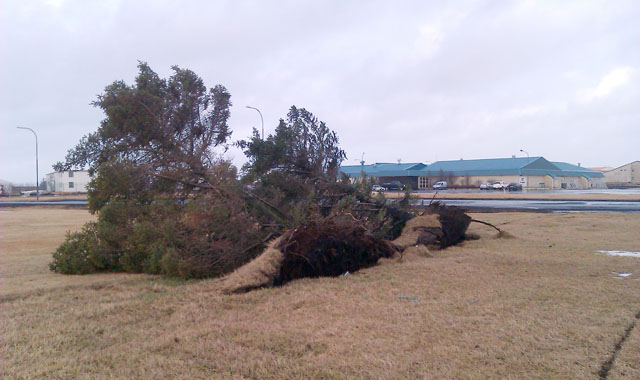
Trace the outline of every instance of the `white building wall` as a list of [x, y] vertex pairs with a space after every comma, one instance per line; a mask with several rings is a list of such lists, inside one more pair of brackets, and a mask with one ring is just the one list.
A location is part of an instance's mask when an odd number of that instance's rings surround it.
[[82, 193], [87, 192], [87, 186], [91, 178], [87, 170], [71, 170], [73, 171], [56, 172], [47, 174], [46, 180], [47, 184], [47, 191], [61, 193]]
[[604, 173], [606, 182], [611, 184], [630, 185], [640, 185], [640, 161], [635, 161]]
[[[525, 188], [535, 189], [542, 188], [547, 188], [551, 189], [553, 184], [552, 178], [548, 176], [507, 175], [494, 175], [488, 176], [459, 176], [443, 177], [443, 180], [449, 180], [449, 186], [464, 186], [479, 187], [481, 183], [487, 182], [492, 183], [499, 181], [503, 181], [507, 183], [516, 182], [514, 183], [519, 183]], [[432, 184], [441, 177], [430, 177]]]
[[520, 183], [526, 189], [578, 189], [601, 188], [607, 188], [603, 178], [596, 178], [588, 179], [582, 176], [562, 177], [553, 178], [547, 175], [496, 175], [488, 176], [459, 176], [429, 177], [429, 183], [432, 184], [439, 180], [445, 180], [449, 182], [449, 186], [474, 187], [479, 187], [481, 183], [487, 182], [492, 183], [499, 181]]
[[12, 185], [10, 182], [2, 180], [0, 180], [0, 187], [2, 190], [1, 195], [8, 195], [12, 193]]

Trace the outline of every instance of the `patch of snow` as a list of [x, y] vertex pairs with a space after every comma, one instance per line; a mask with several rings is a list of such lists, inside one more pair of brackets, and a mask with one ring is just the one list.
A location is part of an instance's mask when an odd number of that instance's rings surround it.
[[628, 277], [632, 275], [632, 273], [628, 272], [619, 272], [617, 276], [620, 277]]
[[640, 258], [640, 252], [629, 251], [611, 250], [599, 250], [598, 252], [614, 256], [620, 256], [635, 257]]

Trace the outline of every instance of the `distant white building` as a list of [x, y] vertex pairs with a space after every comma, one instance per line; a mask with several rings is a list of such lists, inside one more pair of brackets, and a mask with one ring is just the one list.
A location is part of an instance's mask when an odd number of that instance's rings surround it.
[[68, 170], [70, 171], [48, 173], [46, 176], [46, 183], [47, 191], [51, 192], [70, 193], [83, 193], [87, 192], [87, 185], [91, 179], [88, 171], [84, 170]]
[[609, 170], [604, 172], [605, 180], [608, 185], [614, 187], [633, 187], [640, 186], [640, 161], [635, 161], [611, 170]]
[[0, 195], [6, 196], [11, 194], [13, 185], [12, 184], [11, 182], [0, 179]]

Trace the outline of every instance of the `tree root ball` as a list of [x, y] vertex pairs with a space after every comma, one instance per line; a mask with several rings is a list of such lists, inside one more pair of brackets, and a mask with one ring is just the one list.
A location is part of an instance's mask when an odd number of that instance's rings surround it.
[[375, 265], [380, 258], [390, 257], [394, 255], [397, 247], [385, 240], [375, 238], [356, 221], [324, 219], [309, 222], [284, 234], [281, 238], [277, 247], [284, 255], [279, 275], [274, 281], [274, 285], [280, 285], [295, 279], [304, 277], [337, 276], [348, 271], [353, 272], [359, 269]]

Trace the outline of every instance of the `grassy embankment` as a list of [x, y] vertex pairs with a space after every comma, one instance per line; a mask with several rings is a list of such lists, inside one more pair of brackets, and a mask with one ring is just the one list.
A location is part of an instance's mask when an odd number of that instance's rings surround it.
[[[436, 253], [432, 257], [403, 262], [390, 261], [345, 277], [299, 280], [280, 288], [260, 290], [241, 295], [221, 295], [219, 279], [185, 282], [146, 275], [106, 274], [69, 277], [48, 272], [50, 253], [63, 240], [65, 230], [76, 230], [93, 216], [78, 209], [27, 208], [0, 210], [0, 378], [154, 379], [292, 379], [315, 378], [333, 379], [498, 378], [557, 379], [597, 379], [602, 364], [611, 356], [614, 346], [640, 310], [640, 259], [608, 256], [596, 253], [600, 249], [639, 250], [640, 214], [601, 214], [593, 213], [547, 214], [505, 213], [473, 215], [501, 226], [516, 238], [495, 240], [493, 231], [481, 225], [472, 225], [472, 230], [483, 238]], [[640, 379], [640, 329], [638, 325], [623, 345], [611, 370], [610, 379]], [[617, 272], [633, 272], [629, 278], [616, 278]], [[401, 297], [418, 297], [418, 303]]]

